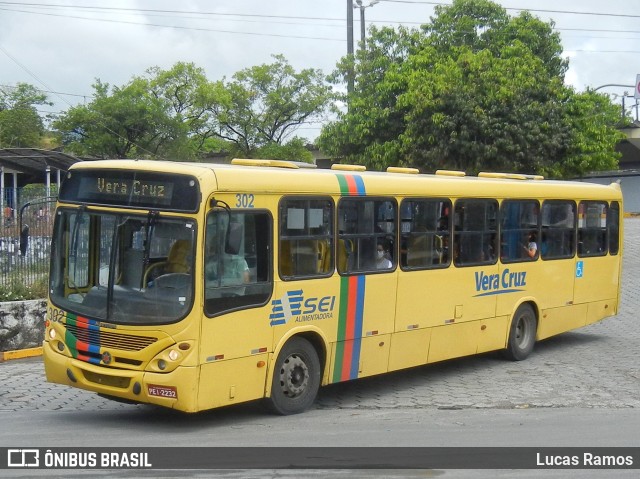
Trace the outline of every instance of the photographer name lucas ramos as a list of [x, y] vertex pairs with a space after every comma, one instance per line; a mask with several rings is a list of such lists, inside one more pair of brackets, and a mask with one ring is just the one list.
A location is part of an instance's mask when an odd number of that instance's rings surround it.
[[536, 465], [544, 467], [572, 466], [589, 467], [630, 467], [634, 465], [634, 457], [631, 455], [599, 455], [585, 452], [580, 455], [550, 455], [539, 453], [536, 454]]

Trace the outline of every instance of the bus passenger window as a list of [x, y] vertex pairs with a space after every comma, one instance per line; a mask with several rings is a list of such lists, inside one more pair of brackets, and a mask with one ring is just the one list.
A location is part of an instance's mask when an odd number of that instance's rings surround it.
[[[378, 271], [383, 272], [391, 271], [395, 267], [396, 259], [395, 239], [397, 208], [395, 201], [391, 199], [385, 199], [343, 198], [338, 205], [338, 229], [337, 266], [340, 274], [353, 274]], [[383, 268], [378, 268], [378, 249], [382, 250], [382, 256], [389, 262], [379, 261]]]
[[560, 259], [573, 257], [575, 253], [575, 216], [576, 206], [573, 201], [553, 200], [543, 202], [541, 210], [541, 234], [539, 247], [542, 260]]
[[301, 198], [286, 198], [282, 200], [279, 210], [280, 231], [279, 254], [279, 269], [280, 275], [284, 280], [324, 276], [333, 274], [333, 201], [329, 198]]
[[503, 263], [507, 263], [534, 260], [539, 257], [541, 236], [539, 232], [539, 203], [534, 200], [506, 200], [502, 202], [500, 211], [501, 225], [500, 256]]
[[607, 228], [606, 224], [607, 216], [607, 204], [603, 202], [587, 201], [579, 203], [578, 214], [578, 256], [582, 257], [607, 255]]
[[421, 269], [446, 267], [450, 261], [449, 245], [450, 241], [450, 218], [451, 204], [449, 200], [429, 199], [403, 200], [401, 207], [403, 214], [403, 229], [401, 235], [401, 264], [403, 269]]
[[459, 266], [470, 266], [488, 264], [494, 264], [497, 260], [496, 252], [497, 228], [497, 215], [498, 207], [497, 200], [469, 199], [456, 201], [454, 212], [454, 265]]

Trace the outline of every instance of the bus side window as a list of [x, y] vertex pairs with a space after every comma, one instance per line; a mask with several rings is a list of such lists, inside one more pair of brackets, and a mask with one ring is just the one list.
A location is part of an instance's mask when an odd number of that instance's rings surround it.
[[[343, 198], [338, 205], [338, 229], [337, 266], [340, 274], [355, 274], [369, 272], [388, 272], [393, 270], [397, 262], [396, 241], [397, 206], [395, 200], [384, 198]], [[381, 254], [377, 255], [380, 248]]]
[[496, 200], [473, 199], [463, 199], [456, 202], [454, 208], [454, 262], [456, 266], [469, 266], [487, 264], [494, 264], [497, 260], [497, 214], [498, 206]]
[[403, 268], [412, 270], [421, 269], [446, 267], [449, 263], [450, 219], [451, 204], [449, 200], [424, 199], [403, 200], [401, 207], [403, 214], [403, 229], [401, 239], [401, 264]]
[[333, 271], [333, 203], [331, 198], [319, 197], [302, 198], [298, 197], [288, 197], [281, 201], [279, 209], [280, 234], [279, 249], [279, 271], [282, 278], [286, 280], [332, 275]]
[[606, 224], [607, 216], [607, 204], [603, 202], [589, 201], [584, 201], [579, 203], [578, 216], [578, 256], [582, 257], [595, 256], [601, 256], [607, 254], [607, 229]]
[[541, 214], [541, 219], [542, 225], [540, 245], [540, 253], [543, 260], [548, 260], [570, 258], [574, 256], [575, 252], [575, 216], [576, 206], [573, 201], [553, 200], [549, 200], [542, 203]]
[[541, 240], [539, 214], [539, 203], [534, 200], [506, 200], [502, 202], [500, 211], [501, 225], [500, 258], [503, 263], [537, 260], [541, 249]]

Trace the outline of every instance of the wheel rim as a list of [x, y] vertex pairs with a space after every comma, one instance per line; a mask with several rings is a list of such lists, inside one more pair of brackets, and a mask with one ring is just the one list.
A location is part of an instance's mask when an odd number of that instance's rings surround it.
[[280, 383], [283, 393], [290, 398], [294, 398], [304, 393], [309, 383], [309, 371], [306, 363], [299, 355], [293, 354], [286, 358], [280, 370]]
[[518, 347], [522, 349], [526, 348], [530, 342], [532, 331], [530, 324], [531, 323], [530, 318], [526, 315], [522, 315], [524, 316], [519, 317], [516, 325], [516, 329], [515, 340]]

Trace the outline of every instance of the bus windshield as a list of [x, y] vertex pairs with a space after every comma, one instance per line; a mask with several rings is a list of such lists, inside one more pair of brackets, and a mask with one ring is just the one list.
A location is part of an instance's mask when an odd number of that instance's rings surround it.
[[190, 308], [193, 298], [193, 258], [195, 235], [194, 221], [173, 217], [161, 217], [153, 212], [143, 215], [88, 211], [82, 207], [78, 209], [60, 209], [56, 215], [50, 281], [51, 300], [58, 306], [68, 311], [88, 318], [119, 324], [151, 324], [175, 322], [184, 317]]

